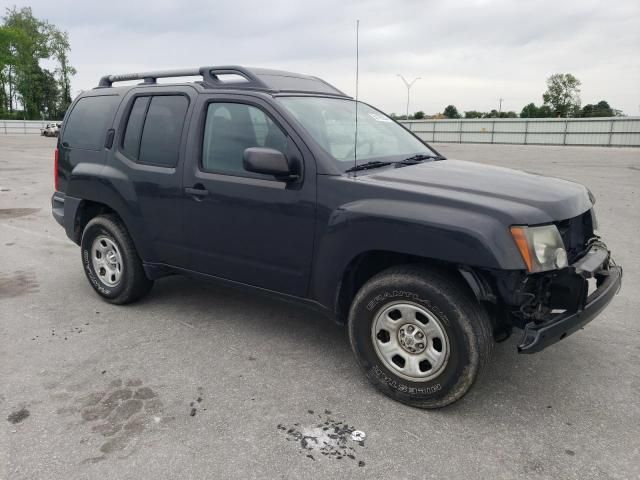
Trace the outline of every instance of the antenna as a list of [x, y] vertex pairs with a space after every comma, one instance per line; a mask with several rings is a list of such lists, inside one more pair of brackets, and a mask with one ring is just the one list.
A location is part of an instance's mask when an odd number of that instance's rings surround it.
[[[354, 161], [354, 167], [358, 166], [357, 165], [357, 153], [358, 131], [358, 95], [359, 73], [359, 18], [356, 22], [356, 78], [355, 109], [355, 120]], [[354, 177], [357, 175], [355, 170], [354, 172]]]

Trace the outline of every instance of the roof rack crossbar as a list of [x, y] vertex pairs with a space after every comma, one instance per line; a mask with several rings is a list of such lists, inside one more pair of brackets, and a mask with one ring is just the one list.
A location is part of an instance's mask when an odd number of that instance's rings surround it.
[[[239, 66], [205, 66], [201, 67], [170, 70], [162, 70], [137, 73], [109, 75], [104, 76], [100, 79], [98, 87], [111, 87], [113, 83], [134, 80], [143, 80], [144, 84], [156, 84], [158, 78], [188, 77], [191, 76], [202, 76], [205, 84], [215, 87], [222, 87], [231, 85], [236, 86], [241, 85], [246, 88], [270, 89], [267, 85], [249, 70]], [[242, 77], [244, 80], [236, 81], [224, 81], [219, 78], [225, 75], [236, 75]]]
[[103, 76], [100, 80], [98, 87], [111, 87], [113, 83], [134, 80], [142, 80], [147, 84], [154, 84], [158, 78], [180, 77], [189, 76], [196, 76], [201, 75], [199, 68], [191, 68], [189, 69], [164, 70], [136, 73], [109, 75]]

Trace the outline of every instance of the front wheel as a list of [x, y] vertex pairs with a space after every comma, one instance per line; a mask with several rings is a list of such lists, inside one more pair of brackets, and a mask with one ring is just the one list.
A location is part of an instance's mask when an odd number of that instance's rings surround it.
[[381, 391], [395, 400], [420, 408], [439, 408], [454, 402], [464, 396], [473, 384], [481, 367], [489, 359], [493, 343], [491, 325], [486, 313], [461, 279], [447, 272], [427, 269], [417, 266], [404, 266], [391, 268], [375, 276], [360, 289], [352, 304], [349, 317], [349, 332], [352, 349], [370, 381]]
[[83, 232], [81, 243], [81, 251], [84, 270], [90, 284], [98, 294], [110, 303], [123, 304], [133, 302], [148, 293], [154, 283], [146, 277], [143, 267], [132, 240], [120, 219], [115, 215], [104, 215], [96, 217], [89, 221]]

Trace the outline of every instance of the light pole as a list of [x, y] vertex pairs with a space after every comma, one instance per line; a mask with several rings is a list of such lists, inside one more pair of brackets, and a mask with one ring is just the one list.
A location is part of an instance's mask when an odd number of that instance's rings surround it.
[[413, 81], [409, 82], [407, 81], [403, 75], [399, 74], [396, 75], [401, 78], [407, 89], [407, 99], [406, 116], [406, 120], [408, 120], [409, 114], [410, 89], [417, 80], [421, 79], [421, 77], [416, 77]]

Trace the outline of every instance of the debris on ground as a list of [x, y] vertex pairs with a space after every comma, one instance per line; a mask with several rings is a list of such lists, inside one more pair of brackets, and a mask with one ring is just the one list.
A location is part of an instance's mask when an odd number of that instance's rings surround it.
[[[310, 425], [301, 425], [296, 422], [292, 427], [281, 424], [277, 425], [277, 429], [285, 434], [288, 440], [298, 444], [299, 452], [314, 461], [320, 455], [337, 460], [345, 459], [357, 461], [359, 467], [365, 466], [365, 462], [356, 458], [361, 453], [360, 448], [364, 447], [365, 433], [346, 423], [331, 417], [318, 415], [320, 422]], [[313, 414], [314, 410], [308, 410], [307, 414]]]

